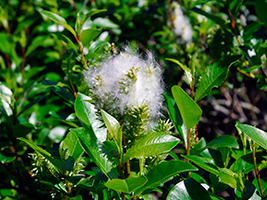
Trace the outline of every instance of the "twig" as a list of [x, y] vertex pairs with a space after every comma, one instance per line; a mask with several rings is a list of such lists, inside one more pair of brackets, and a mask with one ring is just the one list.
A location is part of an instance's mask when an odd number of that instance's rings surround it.
[[168, 3], [168, 12], [171, 22], [172, 27], [175, 29], [174, 20], [171, 10], [171, 0], [168, 0], [167, 5]]
[[260, 179], [260, 174], [257, 168], [256, 160], [255, 149], [255, 142], [253, 142], [253, 148], [252, 146], [253, 152], [253, 157], [254, 163], [255, 171], [257, 178], [258, 183], [260, 190], [261, 196], [263, 197], [264, 196], [263, 193], [262, 187]]
[[84, 67], [87, 68], [87, 66], [84, 55], [83, 50], [80, 43], [80, 33], [78, 37], [79, 37], [78, 39], [76, 35], [75, 38], [77, 42], [79, 47], [79, 51], [81, 52], [81, 61]]
[[240, 47], [242, 45], [238, 37], [238, 35], [236, 27], [236, 23], [235, 19], [230, 10], [228, 6], [227, 8], [226, 4], [225, 7], [227, 11], [228, 16], [231, 22], [231, 25], [234, 31], [236, 39]]

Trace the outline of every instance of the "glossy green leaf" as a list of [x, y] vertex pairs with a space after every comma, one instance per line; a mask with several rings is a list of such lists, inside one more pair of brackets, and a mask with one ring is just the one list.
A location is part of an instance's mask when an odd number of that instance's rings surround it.
[[0, 154], [0, 161], [2, 164], [9, 163], [15, 160], [16, 158], [16, 156], [6, 156], [1, 153]]
[[193, 155], [197, 155], [204, 151], [206, 148], [206, 142], [204, 138], [202, 137], [198, 142], [191, 150], [190, 154]]
[[74, 158], [72, 156], [68, 157], [66, 160], [62, 160], [56, 159], [52, 162], [59, 166], [63, 169], [70, 171], [73, 169], [75, 162]]
[[196, 7], [192, 8], [194, 9], [190, 9], [193, 11], [204, 16], [218, 24], [224, 29], [225, 29], [225, 31], [229, 30], [229, 28], [226, 23], [226, 21], [225, 21], [221, 18], [215, 15], [210, 14], [206, 12], [205, 11], [200, 9]]
[[106, 28], [114, 29], [119, 28], [119, 25], [116, 24], [109, 19], [100, 17], [97, 18], [93, 20], [93, 21], [96, 26]]
[[78, 183], [77, 187], [81, 187], [86, 189], [90, 188], [94, 185], [95, 179], [91, 179], [93, 178], [90, 176], [82, 180]]
[[70, 156], [71, 156], [76, 160], [82, 155], [84, 151], [77, 135], [70, 131], [67, 135], [65, 139], [60, 143], [60, 149], [59, 147], [60, 156], [63, 157], [63, 156], [67, 158]]
[[101, 113], [105, 124], [108, 129], [108, 130], [112, 137], [115, 141], [117, 148], [120, 153], [122, 153], [122, 127], [121, 127], [119, 122], [112, 116], [103, 110], [101, 110]]
[[135, 142], [132, 147], [128, 149], [123, 158], [123, 164], [132, 158], [137, 158], [141, 159], [142, 158], [146, 158], [152, 156], [156, 156], [158, 155], [169, 151], [179, 143], [179, 139], [169, 134], [164, 133], [160, 132], [150, 132], [143, 137], [139, 140], [135, 141]]
[[80, 39], [84, 47], [86, 46], [94, 39], [100, 34], [101, 30], [93, 28], [89, 28], [91, 29], [86, 29], [82, 31], [80, 35]]
[[197, 124], [199, 121], [202, 114], [202, 110], [200, 108], [196, 103], [181, 87], [177, 86], [173, 86], [171, 90], [176, 103], [178, 108], [180, 112], [184, 123], [187, 128], [187, 129], [194, 128]]
[[192, 162], [194, 163], [205, 170], [216, 175], [220, 174], [219, 173], [219, 170], [217, 166], [215, 164], [214, 160], [209, 158], [199, 157], [201, 156], [195, 156], [193, 155], [187, 156], [184, 155], [182, 156], [188, 159]]
[[186, 162], [181, 161], [177, 161], [171, 160], [173, 161], [166, 161], [162, 162], [154, 167], [145, 175], [147, 178], [147, 183], [140, 188], [135, 191], [135, 194], [140, 194], [146, 190], [150, 188], [155, 188], [159, 186], [165, 182], [169, 180], [170, 177], [177, 176], [178, 174], [190, 171], [197, 171], [198, 169], [192, 165]]
[[67, 23], [65, 19], [58, 15], [52, 12], [44, 10], [39, 10], [40, 13], [45, 16], [49, 18], [55, 22], [60, 24], [70, 31], [76, 38], [76, 33], [73, 28], [69, 25]]
[[193, 81], [191, 69], [189, 68], [184, 64], [175, 59], [167, 58], [166, 59], [166, 60], [173, 62], [180, 66], [184, 71], [184, 74], [186, 78], [188, 83], [190, 86], [191, 87], [192, 87]]
[[111, 171], [114, 166], [113, 159], [111, 153], [107, 147], [97, 138], [93, 132], [87, 131], [83, 128], [79, 128], [75, 129], [71, 129], [69, 130], [75, 134], [75, 135], [79, 137], [81, 143], [86, 153], [93, 159], [95, 163], [106, 176], [110, 178], [108, 173]]
[[234, 172], [229, 169], [225, 168], [221, 168], [219, 174], [218, 174], [220, 182], [224, 183], [228, 185], [234, 189], [238, 188], [237, 187], [237, 182], [235, 176], [236, 176]]
[[[246, 174], [254, 170], [255, 169], [254, 165], [253, 154], [252, 152], [242, 156], [239, 158], [231, 165], [230, 170], [231, 170], [236, 173], [242, 172], [242, 173]], [[256, 156], [257, 166], [260, 165], [261, 161], [263, 158], [263, 153], [256, 153]]]
[[79, 54], [77, 48], [73, 42], [66, 36], [62, 34], [60, 34], [58, 35], [60, 39], [64, 41], [67, 45], [68, 50], [72, 49], [76, 54], [77, 56]]
[[[263, 196], [266, 197], [267, 195], [267, 183], [266, 179], [262, 179], [262, 177], [260, 180], [262, 189], [263, 191]], [[257, 178], [255, 178], [252, 183], [253, 183], [253, 184], [257, 189], [257, 190], [260, 194], [260, 190]]]
[[105, 183], [105, 186], [111, 189], [118, 191], [127, 193], [131, 193], [132, 192], [138, 188], [142, 187], [147, 181], [147, 178], [143, 176], [139, 177], [132, 177], [124, 179], [115, 179], [109, 180], [109, 181]]
[[56, 158], [55, 160], [51, 155], [51, 154], [39, 147], [34, 143], [30, 141], [27, 140], [27, 139], [20, 137], [18, 138], [17, 139], [22, 141], [26, 143], [33, 149], [37, 152], [41, 154], [43, 156], [53, 164], [57, 172], [62, 172], [62, 168], [59, 163], [55, 162]]
[[103, 47], [109, 45], [109, 43], [105, 41], [103, 41], [99, 40], [94, 42], [90, 45], [89, 50], [90, 52], [95, 53], [100, 53], [102, 51]]
[[193, 179], [191, 178], [189, 178], [185, 180], [180, 182], [173, 187], [169, 193], [167, 197], [167, 200], [198, 200], [200, 199], [211, 200], [211, 197], [210, 197], [208, 192], [206, 191], [204, 187], [203, 187], [197, 182]]
[[267, 133], [264, 131], [253, 126], [244, 124], [237, 124], [236, 127], [240, 129], [242, 131], [249, 137], [259, 145], [265, 149], [267, 150]]
[[92, 16], [99, 13], [107, 11], [108, 10], [103, 9], [101, 10], [92, 10], [87, 13], [84, 16], [82, 12], [78, 12], [77, 17], [76, 23], [75, 24], [75, 28], [78, 34], [82, 28], [83, 25], [86, 21], [87, 20]]
[[195, 100], [196, 102], [207, 96], [214, 87], [218, 87], [222, 84], [226, 77], [227, 76], [229, 67], [242, 56], [238, 55], [235, 55], [233, 56], [226, 56], [217, 61], [214, 62], [208, 66], [201, 76], [195, 93]]
[[257, 14], [258, 17], [262, 22], [267, 23], [267, 12], [266, 14], [267, 6], [267, 2], [264, 0], [256, 0], [255, 5], [255, 10]]
[[[165, 93], [164, 96], [166, 100], [168, 112], [172, 122], [173, 123], [175, 128], [182, 137], [184, 140], [184, 141], [187, 141], [187, 129], [184, 123], [180, 112], [176, 104], [174, 99], [169, 95]], [[186, 145], [188, 144], [185, 142], [185, 146]]]
[[75, 111], [78, 118], [89, 127], [90, 130], [93, 131], [97, 138], [102, 142], [106, 140], [107, 134], [107, 129], [102, 127], [104, 125], [103, 124], [98, 118], [96, 114], [96, 110], [94, 105], [88, 102], [92, 100], [90, 97], [89, 97], [80, 93], [78, 93], [75, 102]]
[[208, 142], [207, 148], [226, 147], [234, 148], [238, 149], [239, 147], [238, 143], [235, 138], [229, 135], [224, 135], [219, 137], [218, 137], [213, 140], [209, 143]]

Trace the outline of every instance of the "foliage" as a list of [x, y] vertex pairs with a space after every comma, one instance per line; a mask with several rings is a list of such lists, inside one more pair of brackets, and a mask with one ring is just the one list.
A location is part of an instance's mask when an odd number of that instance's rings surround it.
[[[258, 90], [265, 92], [266, 85], [266, 2], [262, 0], [250, 1], [159, 1], [126, 1], [112, 0], [83, 2], [67, 1], [27, 1], [0, 1], [0, 8], [0, 159], [0, 174], [2, 178], [0, 185], [0, 197], [4, 199], [140, 199], [152, 199], [153, 195], [162, 193], [164, 199], [219, 199], [225, 198], [223, 191], [229, 193], [228, 199], [262, 199], [267, 197], [267, 184], [264, 176], [267, 166], [265, 153], [267, 149], [267, 134], [263, 127], [257, 128], [246, 121], [235, 121], [236, 135], [226, 132], [222, 134], [206, 135], [199, 129], [204, 123], [204, 116], [208, 116], [210, 99], [215, 99], [230, 87], [234, 92], [251, 80], [256, 80]], [[250, 113], [256, 109], [251, 105]], [[126, 38], [129, 44], [124, 45]], [[164, 92], [165, 87], [170, 93]], [[166, 66], [164, 71], [161, 65]]]

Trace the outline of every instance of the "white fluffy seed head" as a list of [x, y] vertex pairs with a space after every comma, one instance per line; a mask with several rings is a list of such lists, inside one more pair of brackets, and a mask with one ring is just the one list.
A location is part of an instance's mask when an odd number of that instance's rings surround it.
[[174, 33], [177, 35], [182, 37], [184, 41], [188, 42], [189, 41], [192, 39], [193, 33], [191, 25], [188, 19], [183, 13], [179, 4], [175, 2], [173, 2], [172, 5], [174, 8], [173, 17], [174, 15], [174, 27], [175, 25]]
[[[134, 106], [139, 106], [143, 103], [149, 103], [151, 118], [154, 119], [160, 115], [160, 108], [162, 107], [164, 87], [162, 76], [163, 71], [155, 60], [153, 54], [150, 52], [146, 54], [144, 60], [140, 55], [135, 53], [127, 47], [125, 47], [121, 54], [120, 54], [115, 57], [109, 58], [96, 67], [92, 68], [85, 72], [84, 76], [91, 91], [103, 101], [107, 101], [111, 97], [115, 103], [112, 106], [122, 114], [128, 109]], [[128, 78], [133, 76], [136, 78]], [[133, 71], [136, 73], [129, 73]]]

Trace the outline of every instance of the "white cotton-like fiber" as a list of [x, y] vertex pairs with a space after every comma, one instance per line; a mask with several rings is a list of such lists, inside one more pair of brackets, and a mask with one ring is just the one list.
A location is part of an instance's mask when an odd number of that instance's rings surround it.
[[[149, 103], [151, 118], [157, 118], [159, 115], [163, 100], [164, 85], [162, 79], [162, 73], [163, 71], [155, 60], [153, 54], [150, 52], [146, 54], [144, 59], [141, 55], [135, 53], [126, 46], [123, 52], [115, 57], [111, 57], [103, 62], [97, 67], [91, 68], [87, 71], [84, 76], [92, 92], [99, 97], [103, 101], [107, 101], [111, 98], [113, 99], [112, 106], [122, 114], [131, 107], [135, 106], [139, 106], [143, 103]], [[132, 69], [135, 69], [136, 80], [132, 80], [125, 75]], [[127, 84], [127, 87], [123, 88], [121, 87]]]
[[175, 27], [174, 29], [174, 33], [177, 35], [182, 37], [185, 42], [189, 41], [192, 39], [193, 33], [192, 28], [190, 22], [186, 16], [183, 13], [179, 4], [175, 2], [171, 4], [175, 9], [173, 14], [174, 20], [173, 22]]

